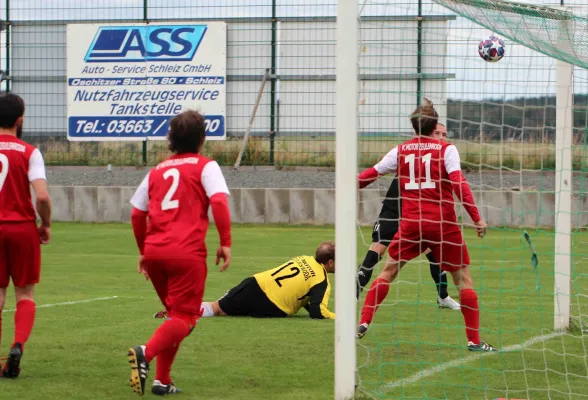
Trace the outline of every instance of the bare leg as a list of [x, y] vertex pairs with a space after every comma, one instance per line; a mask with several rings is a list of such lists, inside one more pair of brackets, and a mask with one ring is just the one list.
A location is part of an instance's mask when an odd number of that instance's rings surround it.
[[468, 266], [465, 267], [460, 269], [456, 271], [452, 271], [450, 272], [452, 276], [455, 285], [460, 292], [465, 289], [473, 289], [473, 280]]
[[36, 285], [33, 284], [22, 287], [15, 287], [15, 295], [17, 304], [22, 300], [27, 300], [34, 301], [34, 292], [35, 286]]
[[221, 316], [227, 316], [227, 314], [221, 309], [218, 301], [214, 301], [216, 302], [210, 302], [202, 303], [202, 317]]

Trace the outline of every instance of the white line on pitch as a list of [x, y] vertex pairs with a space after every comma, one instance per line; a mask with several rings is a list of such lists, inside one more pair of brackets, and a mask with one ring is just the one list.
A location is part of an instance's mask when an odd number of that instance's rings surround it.
[[[110, 300], [118, 298], [118, 296], [113, 296], [111, 297], [102, 297], [98, 298], [66, 302], [49, 304], [37, 305], [36, 308], [48, 308], [67, 305], [72, 305], [99, 301], [103, 301]], [[17, 310], [15, 309], [9, 309], [3, 311], [4, 313], [13, 312]]]
[[403, 385], [410, 385], [430, 376], [444, 371], [447, 369], [456, 367], [487, 356], [500, 354], [501, 353], [517, 351], [535, 344], [541, 342], [545, 341], [564, 335], [566, 331], [558, 331], [545, 335], [533, 337], [521, 344], [518, 344], [505, 347], [498, 352], [493, 352], [477, 353], [471, 356], [459, 359], [455, 359], [451, 361], [423, 370], [405, 379], [403, 379], [387, 384], [382, 387], [382, 391], [387, 391]]

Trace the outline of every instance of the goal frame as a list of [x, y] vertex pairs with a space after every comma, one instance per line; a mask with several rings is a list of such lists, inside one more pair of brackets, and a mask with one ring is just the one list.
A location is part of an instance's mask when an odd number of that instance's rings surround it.
[[[335, 228], [336, 232], [336, 253], [337, 265], [335, 303], [336, 316], [335, 329], [335, 400], [351, 400], [355, 394], [356, 368], [356, 348], [355, 339], [356, 317], [355, 281], [357, 252], [356, 223], [357, 219], [357, 192], [356, 175], [358, 171], [357, 154], [358, 144], [358, 108], [357, 104], [358, 76], [358, 0], [337, 0], [337, 10], [336, 35], [337, 39], [336, 52], [336, 208]], [[558, 59], [556, 75], [556, 156], [555, 183], [555, 247], [553, 263], [554, 273], [554, 330], [565, 330], [570, 327], [571, 309], [571, 267], [573, 164], [572, 160], [573, 116], [573, 65]], [[538, 5], [532, 7], [536, 11], [547, 11], [551, 10], [568, 11], [565, 7], [553, 7]], [[570, 20], [562, 19], [559, 24], [567, 24]], [[561, 34], [567, 30], [562, 25]], [[473, 0], [455, 0], [460, 2]]]
[[357, 0], [338, 0], [337, 5], [336, 34], [336, 159], [335, 228], [337, 271], [335, 278], [335, 309], [336, 313], [335, 328], [335, 400], [353, 399], [355, 392], [356, 354], [355, 340], [356, 318], [356, 306], [355, 285], [357, 250], [356, 226], [357, 218], [357, 189], [356, 177], [358, 170], [358, 84], [358, 8]]
[[556, 90], [556, 150], [555, 193], [555, 237], [554, 260], [554, 330], [566, 330], [570, 327], [571, 310], [570, 292], [571, 288], [571, 269], [572, 259], [571, 255], [572, 221], [572, 185], [573, 173], [572, 150], [573, 124], [573, 65], [558, 60], [556, 75], [557, 79]]

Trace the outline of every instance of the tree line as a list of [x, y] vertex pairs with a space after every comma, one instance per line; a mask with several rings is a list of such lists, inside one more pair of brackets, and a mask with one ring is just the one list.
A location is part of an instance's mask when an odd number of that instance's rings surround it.
[[[465, 140], [478, 141], [482, 135], [482, 141], [506, 141], [555, 143], [556, 107], [555, 96], [542, 96], [533, 98], [525, 97], [515, 98], [510, 100], [494, 99], [488, 99], [481, 101], [448, 99], [447, 106], [447, 128], [450, 136]], [[579, 94], [574, 96], [573, 118], [574, 134], [574, 143], [579, 144], [584, 143], [587, 137], [588, 123], [588, 94]]]

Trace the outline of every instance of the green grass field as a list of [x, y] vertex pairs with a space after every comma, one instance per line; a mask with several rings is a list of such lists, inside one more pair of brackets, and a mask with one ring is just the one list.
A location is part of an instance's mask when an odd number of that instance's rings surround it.
[[[53, 244], [44, 248], [42, 283], [37, 289], [37, 323], [23, 360], [23, 370], [19, 380], [0, 380], [2, 399], [136, 399], [128, 384], [127, 347], [145, 342], [160, 322], [151, 317], [161, 307], [151, 286], [136, 273], [136, 250], [130, 225], [55, 224]], [[580, 329], [532, 344], [523, 351], [516, 347], [510, 352], [468, 359], [471, 355], [464, 351], [465, 337], [461, 312], [437, 309], [435, 290], [426, 264], [414, 261], [400, 275], [401, 283], [392, 287], [388, 298], [379, 311], [370, 332], [357, 346], [361, 398], [424, 398], [477, 399], [503, 397], [537, 399], [584, 399], [588, 391], [586, 349]], [[214, 318], [202, 320], [191, 336], [186, 339], [178, 356], [173, 376], [185, 399], [333, 399], [334, 322], [309, 320], [304, 309], [298, 316], [282, 320], [258, 320], [246, 318]], [[474, 266], [473, 270], [482, 309], [483, 339], [499, 347], [516, 346], [531, 338], [551, 333], [553, 315], [553, 234], [549, 232], [531, 232], [540, 257], [540, 291], [535, 291], [535, 275], [530, 263], [530, 254], [518, 231], [493, 230], [482, 242], [466, 231]], [[231, 268], [222, 275], [211, 262], [205, 299], [214, 299], [252, 273], [275, 266], [292, 256], [311, 253], [320, 240], [334, 238], [333, 227], [242, 226], [234, 227], [234, 259]], [[575, 258], [574, 290], [587, 295], [585, 274], [588, 270], [588, 234], [580, 232], [574, 236]], [[4, 316], [2, 351], [6, 352], [12, 339], [14, 299], [10, 290]], [[588, 309], [585, 297], [575, 296], [572, 300], [575, 316]], [[360, 257], [366, 248], [364, 240], [370, 232], [363, 230], [360, 239]], [[211, 229], [210, 248], [216, 243], [216, 234]], [[395, 386], [400, 379], [406, 380], [404, 386]], [[423, 370], [427, 376], [413, 376]]]

